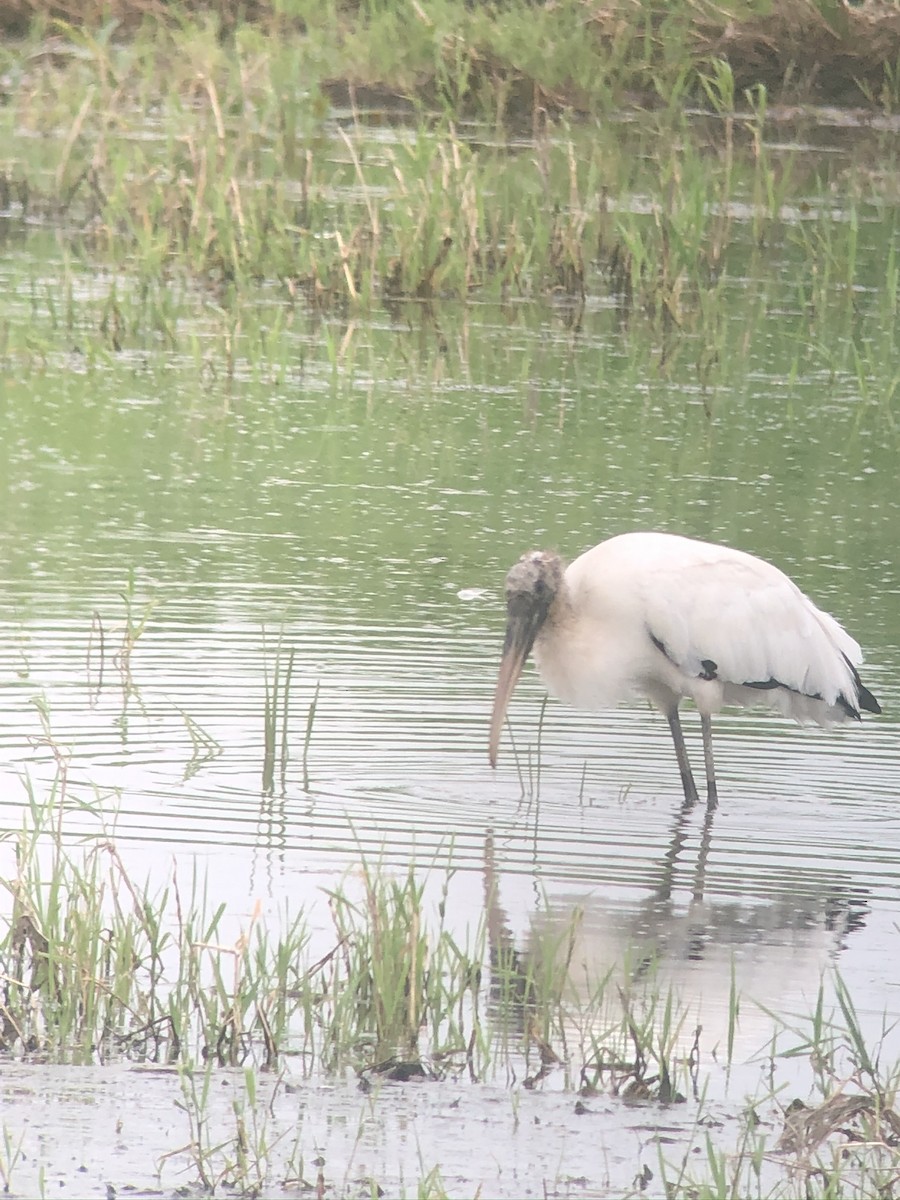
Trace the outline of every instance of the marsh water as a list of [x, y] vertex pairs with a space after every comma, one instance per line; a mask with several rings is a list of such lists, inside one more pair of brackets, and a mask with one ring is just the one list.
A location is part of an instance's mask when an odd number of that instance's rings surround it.
[[[197, 299], [191, 354], [147, 346], [94, 355], [70, 326], [4, 369], [0, 425], [3, 579], [0, 589], [0, 821], [7, 832], [22, 825], [29, 791], [47, 792], [65, 756], [68, 793], [86, 801], [70, 832], [108, 830], [136, 877], [164, 880], [200, 869], [213, 902], [224, 901], [236, 929], [258, 902], [274, 927], [286, 906], [305, 909], [324, 949], [330, 935], [325, 892], [365, 859], [402, 872], [411, 864], [448, 889], [447, 920], [462, 932], [483, 918], [487, 895], [520, 950], [582, 910], [578, 956], [589, 976], [634, 953], [649, 954], [703, 1026], [711, 1053], [723, 1041], [733, 977], [743, 997], [737, 1056], [753, 1079], [776, 1012], [808, 1012], [827, 969], [838, 966], [870, 1031], [900, 1009], [896, 952], [900, 858], [898, 438], [882, 396], [891, 382], [860, 373], [839, 346], [865, 338], [894, 232], [874, 210], [859, 228], [859, 252], [872, 266], [847, 324], [823, 325], [798, 299], [790, 241], [767, 278], [733, 275], [717, 329], [716, 370], [700, 378], [697, 365], [709, 348], [704, 330], [677, 334], [677, 348], [606, 298], [571, 304], [406, 305], [365, 316], [313, 315], [291, 305], [266, 339], [274, 295], [234, 326], [234, 370], [227, 369], [216, 323]], [[838, 731], [804, 730], [766, 713], [725, 713], [716, 724], [721, 802], [716, 814], [684, 813], [666, 722], [641, 705], [590, 715], [548, 704], [532, 670], [518, 689], [496, 773], [487, 765], [487, 724], [504, 622], [503, 575], [522, 550], [549, 545], [572, 557], [604, 537], [641, 527], [676, 531], [740, 547], [776, 562], [859, 639], [883, 716]], [[351, 1192], [362, 1177], [413, 1190], [422, 1166], [440, 1162], [451, 1194], [567, 1193], [620, 1195], [666, 1114], [598, 1104], [589, 1134], [551, 1079], [542, 1095], [462, 1082], [393, 1090], [374, 1115], [351, 1085], [318, 1080], [301, 1102], [311, 1147]], [[187, 1139], [178, 1131], [169, 1079], [119, 1068], [38, 1068], [22, 1063], [3, 1070], [4, 1121], [32, 1123], [52, 1103], [62, 1136], [43, 1138], [19, 1178], [27, 1191], [35, 1173], [101, 1194], [105, 1180], [149, 1188], [147, 1166]], [[105, 296], [117, 281], [74, 266], [58, 229], [11, 230], [1, 249], [0, 280], [10, 323], [45, 305], [64, 269], [87, 304]], [[284, 741], [266, 762], [266, 690], [293, 654]], [[3, 875], [12, 875], [14, 842], [0, 844]], [[687, 716], [690, 753], [699, 755], [699, 731]], [[540, 1119], [543, 1138], [518, 1133]], [[140, 635], [123, 651], [128, 621]]]

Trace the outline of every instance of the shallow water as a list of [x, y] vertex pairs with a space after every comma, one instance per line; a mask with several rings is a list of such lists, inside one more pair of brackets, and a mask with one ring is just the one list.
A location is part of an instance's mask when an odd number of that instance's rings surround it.
[[[746, 342], [748, 281], [735, 278], [716, 388], [701, 389], [689, 355], [661, 373], [659, 348], [602, 304], [588, 305], [576, 334], [562, 312], [479, 305], [466, 310], [287, 325], [272, 360], [240, 359], [232, 381], [193, 358], [133, 351], [88, 364], [74, 339], [6, 380], [0, 422], [4, 572], [0, 604], [0, 822], [6, 832], [21, 826], [28, 789], [49, 790], [64, 750], [70, 795], [101, 800], [107, 826], [135, 877], [161, 881], [199, 865], [238, 926], [257, 900], [273, 924], [286, 904], [305, 907], [323, 947], [331, 934], [322, 891], [365, 858], [390, 868], [453, 869], [447, 920], [462, 932], [478, 923], [489, 891], [510, 937], [524, 954], [582, 909], [576, 959], [593, 978], [629, 954], [654, 958], [704, 1029], [705, 1054], [725, 1038], [732, 974], [745, 997], [736, 1056], [746, 1062], [768, 1042], [772, 1020], [752, 1000], [780, 1012], [809, 1012], [825, 968], [838, 965], [869, 1030], [895, 1009], [900, 813], [897, 437], [827, 347], [842, 331], [811, 331], [789, 280], [753, 281], [753, 340]], [[727, 542], [772, 559], [861, 640], [884, 715], [849, 731], [802, 730], [766, 714], [724, 715], [716, 725], [721, 804], [715, 815], [680, 813], [680, 788], [665, 722], [641, 706], [587, 716], [550, 704], [538, 739], [542, 692], [532, 674], [519, 686], [497, 773], [486, 764], [487, 723], [503, 626], [502, 577], [520, 551], [544, 543], [573, 555], [613, 532], [650, 526]], [[642, 1151], [668, 1116], [597, 1101], [606, 1151], [587, 1150], [571, 1093], [459, 1084], [385, 1089], [377, 1111], [348, 1084], [305, 1081], [314, 1098], [293, 1099], [340, 1195], [372, 1175], [400, 1192], [440, 1160], [448, 1188], [511, 1196], [555, 1180], [558, 1194], [600, 1194], [631, 1186]], [[63, 1129], [109, 1140], [74, 1157], [110, 1156], [77, 1183], [148, 1186], [147, 1163], [183, 1144], [172, 1079], [141, 1076], [141, 1154], [129, 1147], [131, 1076], [124, 1068], [79, 1073], [20, 1065], [4, 1073], [4, 1120], [30, 1131], [51, 1095]], [[263, 775], [265, 689], [293, 650], [287, 761], [268, 787]], [[61, 270], [56, 247], [38, 233], [0, 259], [0, 283], [13, 310], [29, 305], [28, 279]], [[72, 1187], [78, 1165], [67, 1147], [28, 1141], [29, 1163]], [[873, 289], [859, 293], [861, 311], [876, 310], [880, 225], [862, 246], [873, 262]], [[128, 610], [145, 627], [128, 656], [121, 645]], [[98, 831], [96, 815], [71, 813], [70, 833]], [[477, 1140], [464, 1162], [447, 1156], [461, 1137]], [[83, 277], [84, 296], [102, 295], [110, 280]], [[13, 874], [13, 841], [0, 844], [2, 874]], [[306, 757], [303, 737], [316, 686], [318, 699]], [[724, 1077], [712, 1072], [715, 1103], [727, 1104]], [[699, 735], [688, 717], [690, 751], [699, 756]], [[758, 1068], [750, 1065], [737, 1088], [750, 1090]], [[499, 1148], [494, 1115], [510, 1140]]]
[[[548, 1189], [557, 1197], [621, 1194], [633, 1185], [644, 1161], [655, 1167], [655, 1143], [660, 1136], [673, 1151], [687, 1147], [688, 1133], [683, 1124], [659, 1112], [598, 1097], [576, 1114], [572, 1095], [492, 1088], [468, 1082], [441, 1085], [387, 1085], [375, 1096], [362, 1096], [354, 1080], [274, 1085], [263, 1081], [259, 1092], [265, 1107], [265, 1134], [272, 1148], [266, 1162], [286, 1182], [259, 1192], [268, 1196], [314, 1193], [320, 1173], [326, 1194], [367, 1197], [376, 1185], [392, 1195], [417, 1195], [420, 1180], [437, 1164], [448, 1195], [472, 1195], [480, 1185], [482, 1194], [499, 1197], [544, 1196]], [[59, 1115], [53, 1125], [60, 1142], [42, 1147], [48, 1189], [63, 1194], [106, 1196], [108, 1183], [142, 1180], [126, 1189], [131, 1196], [171, 1195], [191, 1181], [188, 1154], [162, 1157], [188, 1140], [173, 1114], [173, 1100], [180, 1094], [171, 1074], [123, 1067], [30, 1070], [14, 1064], [0, 1086], [0, 1096], [15, 1103], [22, 1124], [44, 1126], [49, 1108]], [[242, 1086], [240, 1075], [222, 1071], [208, 1110], [213, 1128], [227, 1127]], [[35, 1178], [34, 1166], [20, 1164], [13, 1181]], [[148, 1173], [147, 1164], [159, 1162], [158, 1174]]]

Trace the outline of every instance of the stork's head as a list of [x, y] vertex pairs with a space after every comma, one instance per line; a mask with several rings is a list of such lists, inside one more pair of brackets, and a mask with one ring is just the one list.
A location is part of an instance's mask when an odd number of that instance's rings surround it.
[[553, 551], [529, 551], [509, 571], [506, 579], [507, 627], [492, 711], [489, 750], [491, 766], [496, 765], [500, 734], [510, 698], [537, 636], [549, 615], [563, 584], [564, 565], [560, 557]]

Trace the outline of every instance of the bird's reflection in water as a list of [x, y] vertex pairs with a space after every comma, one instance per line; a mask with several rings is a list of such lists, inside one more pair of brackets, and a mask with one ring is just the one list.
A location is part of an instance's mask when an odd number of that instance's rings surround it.
[[[708, 895], [707, 875], [714, 860], [716, 810], [685, 804], [677, 811], [652, 889], [631, 904], [599, 887], [576, 894], [570, 886], [541, 879], [541, 897], [523, 928], [523, 914], [506, 911], [503, 904], [503, 875], [490, 831], [485, 840], [484, 895], [491, 958], [506, 1006], [515, 999], [524, 1023], [535, 980], [563, 971], [569, 993], [585, 1004], [611, 981], [626, 989], [643, 983], [660, 991], [672, 988], [715, 1042], [723, 1038], [734, 994], [746, 995], [768, 1008], [790, 1008], [793, 999], [816, 990], [825, 967], [836, 960], [850, 935], [864, 927], [868, 911], [867, 890], [836, 873], [798, 872], [795, 866], [775, 867], [752, 892], [749, 881], [737, 878], [728, 888], [719, 877], [714, 893]], [[742, 1011], [742, 1030], [752, 1040], [759, 1037], [752, 1014], [764, 1019], [764, 1010], [747, 1004]], [[686, 1021], [685, 1035], [692, 1035], [694, 1022]]]

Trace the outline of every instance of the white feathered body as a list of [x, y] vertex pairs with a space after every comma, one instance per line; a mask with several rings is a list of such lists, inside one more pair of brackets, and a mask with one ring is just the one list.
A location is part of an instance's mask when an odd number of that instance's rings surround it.
[[862, 661], [859, 646], [830, 615], [818, 609], [781, 570], [742, 551], [664, 533], [640, 532], [613, 537], [581, 555], [566, 568], [562, 593], [534, 643], [534, 657], [547, 688], [564, 702], [587, 710], [608, 707], [628, 698], [645, 697], [666, 712], [682, 698], [690, 698], [707, 717], [725, 705], [768, 705], [797, 720], [825, 725], [855, 717], [858, 678], [853, 668]]

